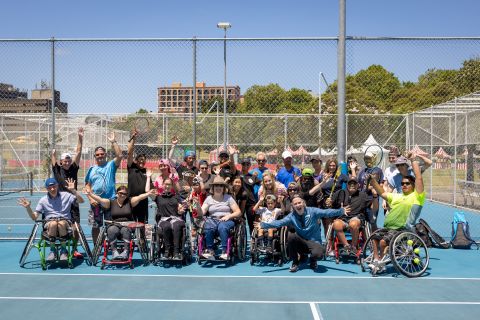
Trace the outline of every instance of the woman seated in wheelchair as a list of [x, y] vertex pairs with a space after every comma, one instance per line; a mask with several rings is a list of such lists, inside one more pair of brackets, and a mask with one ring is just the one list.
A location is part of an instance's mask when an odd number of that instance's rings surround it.
[[[333, 223], [333, 228], [339, 241], [342, 245], [345, 253], [349, 255], [357, 255], [358, 251], [358, 243], [361, 226], [365, 226], [366, 216], [366, 210], [373, 205], [378, 207], [378, 201], [374, 202], [372, 201], [372, 197], [368, 196], [366, 192], [359, 190], [359, 184], [357, 178], [352, 176], [348, 179], [347, 186], [347, 190], [342, 189], [335, 192], [331, 198], [325, 200], [327, 207], [338, 208], [342, 206], [350, 206], [351, 210], [348, 215], [335, 219]], [[348, 242], [344, 231], [349, 231], [351, 235], [351, 243]], [[376, 192], [374, 192], [374, 197], [377, 197]]]
[[[90, 192], [85, 189], [84, 192], [100, 204], [104, 208], [108, 210], [104, 218], [107, 226], [107, 240], [110, 245], [112, 253], [112, 260], [128, 260], [130, 252], [131, 231], [125, 222], [133, 222], [134, 218], [132, 212], [132, 208], [139, 204], [143, 200], [156, 192], [153, 189], [146, 193], [133, 197], [128, 197], [128, 190], [126, 186], [121, 186], [116, 189], [116, 198], [112, 199], [108, 199], [102, 198]], [[124, 242], [123, 252], [119, 253], [116, 240]]]
[[[376, 191], [388, 204], [390, 208], [389, 213], [386, 215], [383, 229], [378, 230], [372, 235], [373, 239], [373, 247], [374, 261], [368, 266], [377, 273], [385, 271], [385, 266], [382, 261], [387, 251], [387, 248], [390, 242], [397, 233], [407, 230], [412, 230], [421, 212], [426, 197], [420, 165], [418, 160], [416, 154], [411, 153], [407, 155], [413, 170], [414, 176], [403, 176], [401, 182], [402, 193], [389, 193], [384, 191], [383, 187], [378, 184], [371, 176], [367, 178]], [[397, 162], [407, 163], [407, 158], [403, 157], [398, 157]]]
[[205, 236], [206, 248], [202, 254], [202, 258], [209, 260], [215, 260], [214, 243], [214, 239], [216, 234], [220, 235], [222, 252], [219, 258], [221, 260], [228, 260], [229, 258], [227, 252], [228, 238], [231, 230], [235, 227], [234, 218], [240, 218], [242, 214], [240, 208], [232, 197], [227, 192], [228, 187], [223, 178], [217, 175], [211, 184], [211, 189], [212, 193], [204, 202], [201, 208], [201, 211], [206, 217], [203, 230]]
[[25, 207], [31, 219], [35, 221], [40, 215], [44, 223], [44, 233], [50, 244], [51, 251], [46, 260], [49, 262], [55, 261], [57, 256], [55, 241], [60, 239], [60, 250], [59, 261], [67, 261], [69, 253], [66, 247], [66, 240], [69, 235], [69, 230], [71, 230], [71, 224], [72, 220], [71, 211], [72, 204], [76, 201], [81, 204], [84, 201], [80, 194], [75, 190], [75, 181], [71, 179], [66, 179], [67, 187], [70, 192], [59, 191], [58, 186], [58, 182], [53, 178], [48, 178], [45, 183], [48, 193], [40, 199], [34, 212], [30, 207], [31, 202], [25, 198], [19, 198], [18, 204]]
[[182, 200], [179, 194], [175, 192], [174, 183], [172, 179], [168, 178], [163, 181], [163, 192], [155, 196], [154, 200], [157, 206], [157, 212], [155, 218], [157, 225], [157, 231], [158, 239], [162, 239], [163, 243], [163, 248], [157, 248], [162, 251], [164, 259], [183, 260], [182, 251], [183, 245], [182, 240], [185, 227], [185, 213], [187, 205], [187, 202]]
[[[281, 215], [282, 211], [280, 208], [276, 208], [277, 202], [277, 198], [272, 194], [261, 198], [253, 208], [256, 217], [256, 221], [261, 222], [265, 222], [269, 223], [277, 219]], [[276, 230], [275, 228], [269, 229], [263, 229], [259, 227], [257, 230], [257, 242], [259, 250], [264, 250], [268, 253], [273, 253], [273, 246], [272, 248], [274, 234]], [[264, 236], [265, 231], [268, 235], [267, 244], [265, 247]]]

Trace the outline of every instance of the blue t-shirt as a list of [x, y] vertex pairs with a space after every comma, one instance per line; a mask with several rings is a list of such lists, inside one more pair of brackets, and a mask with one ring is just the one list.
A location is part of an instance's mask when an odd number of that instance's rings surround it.
[[292, 166], [288, 171], [284, 166], [278, 172], [276, 176], [276, 180], [280, 182], [287, 187], [291, 182], [295, 182], [294, 174], [298, 177], [302, 176], [301, 175], [301, 170], [296, 167]]
[[[263, 178], [263, 173], [268, 170], [267, 166], [262, 169], [257, 167], [249, 172], [249, 173], [253, 175], [256, 171], [257, 175], [257, 178], [261, 181]], [[256, 201], [258, 201], [258, 191], [261, 185], [261, 183], [259, 184], [255, 184], [253, 188]]]
[[362, 169], [358, 175], [359, 189], [362, 191], [366, 191], [370, 196], [371, 192], [370, 190], [366, 190], [366, 180], [365, 176], [367, 173], [372, 175], [376, 175], [377, 179], [376, 179], [379, 184], [381, 184], [384, 178], [383, 177], [383, 170], [377, 167], [372, 167], [374, 168], [366, 168]]
[[90, 167], [86, 175], [85, 179], [85, 183], [90, 183], [93, 194], [94, 193], [102, 198], [110, 199], [114, 199], [116, 194], [115, 187], [116, 183], [115, 176], [117, 168], [114, 160], [112, 160], [101, 166], [94, 166]]
[[48, 194], [40, 199], [36, 207], [35, 211], [42, 215], [43, 219], [48, 220], [54, 218], [63, 218], [71, 220], [71, 205], [76, 201], [76, 196], [68, 192], [63, 192], [59, 191], [56, 197], [53, 198]]

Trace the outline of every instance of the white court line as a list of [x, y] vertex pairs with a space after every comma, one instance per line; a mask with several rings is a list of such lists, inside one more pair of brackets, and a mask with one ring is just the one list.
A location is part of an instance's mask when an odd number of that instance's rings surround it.
[[315, 303], [310, 303], [310, 306], [311, 310], [314, 320], [324, 320], [324, 319], [319, 309]]
[[225, 303], [248, 304], [330, 304], [337, 304], [341, 305], [352, 304], [368, 305], [372, 304], [395, 305], [403, 305], [407, 304], [412, 305], [480, 305], [480, 301], [397, 301], [289, 301], [267, 300], [262, 301], [256, 300], [213, 300], [191, 299], [152, 299], [118, 298], [101, 298], [73, 297], [47, 297], [25, 296], [21, 297], [7, 296], [0, 296], [0, 300], [43, 300], [66, 301], [91, 301], [136, 302], [153, 302], [186, 303]]
[[465, 278], [443, 277], [402, 278], [390, 277], [352, 276], [279, 276], [257, 275], [181, 275], [157, 274], [105, 274], [61, 273], [30, 273], [26, 272], [22, 273], [9, 272], [0, 273], [0, 276], [4, 275], [6, 276], [10, 275], [21, 276], [59, 276], [66, 277], [64, 276], [81, 277], [137, 277], [154, 278], [158, 277], [163, 278], [242, 278], [287, 279], [345, 279], [354, 280], [358, 279], [362, 280], [369, 279], [376, 281], [385, 280], [399, 280], [403, 279], [409, 281], [445, 280], [459, 280], [480, 281], [480, 278]]

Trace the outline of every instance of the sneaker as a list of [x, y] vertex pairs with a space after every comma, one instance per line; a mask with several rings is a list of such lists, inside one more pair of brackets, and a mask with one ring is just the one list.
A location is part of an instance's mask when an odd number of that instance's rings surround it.
[[117, 251], [119, 250], [114, 250], [112, 254], [112, 259], [115, 260], [119, 259], [120, 255], [121, 254]]
[[299, 267], [297, 264], [292, 264], [290, 268], [289, 267], [289, 272], [290, 272], [294, 273], [298, 271]]
[[120, 255], [119, 254], [119, 259], [126, 260], [128, 259], [129, 255], [129, 251], [124, 249]]
[[51, 251], [47, 257], [46, 261], [48, 262], [52, 262], [56, 260], [55, 252], [53, 251]]
[[228, 256], [227, 253], [222, 253], [219, 257], [220, 260], [228, 260]]
[[378, 260], [376, 260], [372, 261], [369, 265], [368, 263], [368, 266], [372, 271], [375, 269], [375, 272], [378, 268]]
[[59, 260], [62, 261], [67, 261], [68, 259], [68, 253], [66, 249], [62, 249], [60, 255]]
[[76, 259], [82, 259], [84, 258], [82, 253], [79, 252], [75, 250], [73, 254], [73, 257]]
[[213, 254], [212, 255], [212, 251], [207, 249], [207, 250], [204, 251], [202, 255], [203, 258], [209, 260], [215, 260], [215, 258]]
[[334, 257], [335, 255], [335, 251], [334, 250], [330, 250], [327, 255], [331, 257]]
[[176, 253], [175, 255], [174, 253], [173, 259], [176, 260], [183, 260], [183, 256], [182, 253]]
[[317, 262], [316, 259], [310, 259], [310, 264], [309, 262], [310, 267], [312, 270], [316, 270], [318, 265], [317, 266]]

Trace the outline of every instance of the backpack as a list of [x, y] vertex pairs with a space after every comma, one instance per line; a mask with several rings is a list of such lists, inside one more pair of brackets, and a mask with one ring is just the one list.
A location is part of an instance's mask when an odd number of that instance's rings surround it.
[[422, 239], [427, 247], [433, 247], [437, 248], [446, 249], [450, 248], [450, 243], [448, 242], [430, 227], [426, 221], [420, 218], [419, 221], [415, 226], [415, 231], [418, 236]]
[[469, 225], [465, 218], [464, 212], [454, 212], [454, 216], [452, 224], [452, 235], [451, 244], [453, 248], [458, 249], [471, 249], [471, 245], [476, 245], [478, 251], [479, 245], [471, 238], [469, 230]]

